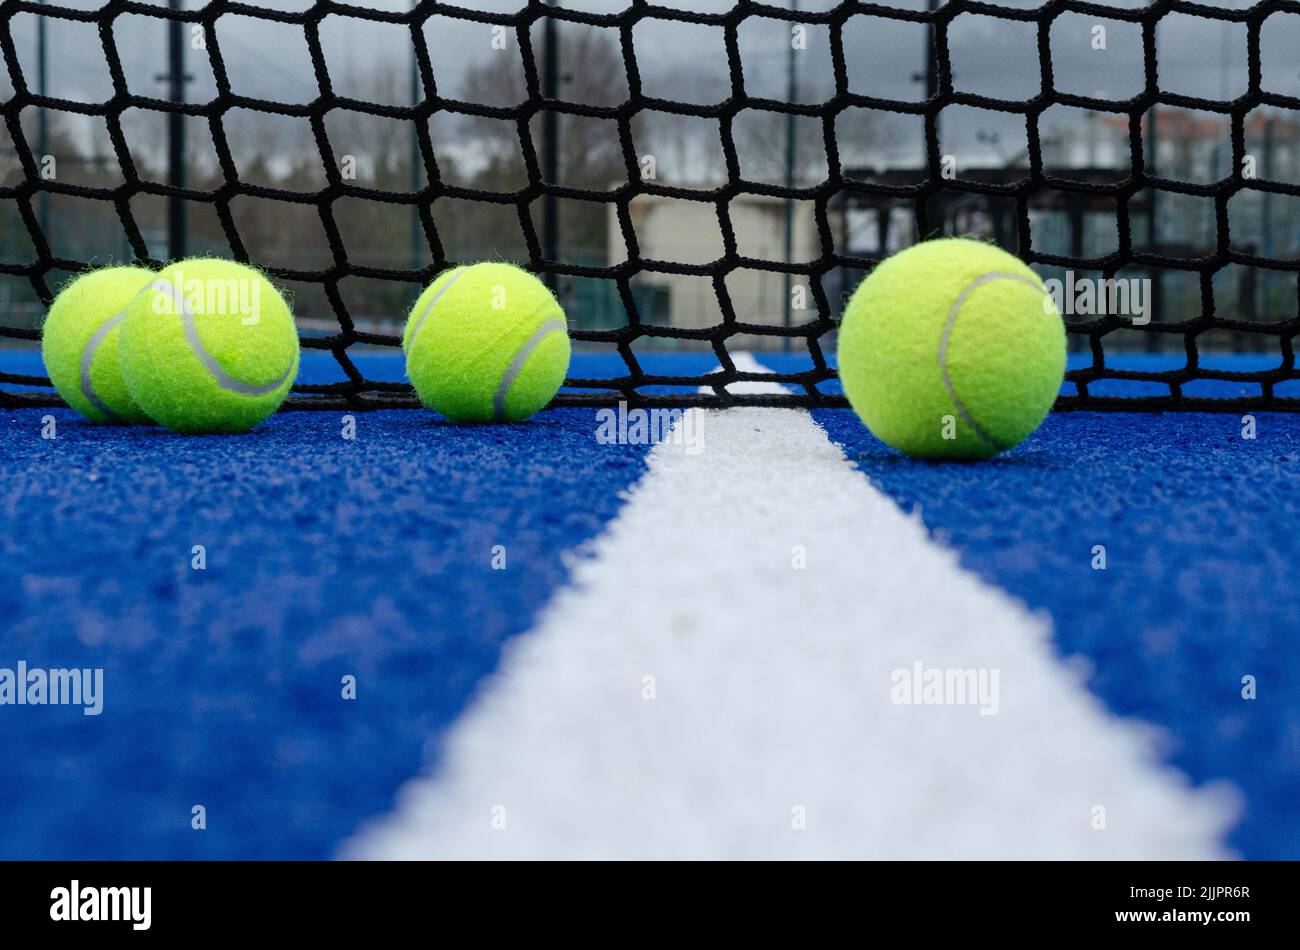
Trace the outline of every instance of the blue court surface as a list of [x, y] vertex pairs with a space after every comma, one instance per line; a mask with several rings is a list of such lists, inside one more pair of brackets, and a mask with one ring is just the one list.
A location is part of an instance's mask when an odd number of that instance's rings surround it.
[[[982, 465], [914, 462], [876, 441], [849, 410], [732, 409], [702, 413], [700, 446], [600, 441], [594, 409], [557, 408], [514, 426], [456, 427], [423, 410], [359, 413], [350, 439], [341, 412], [282, 412], [248, 435], [184, 437], [154, 427], [97, 427], [67, 410], [8, 410], [0, 418], [0, 668], [103, 669], [100, 715], [69, 705], [0, 706], [0, 858], [300, 858], [491, 855], [549, 856], [1300, 857], [1300, 415], [1259, 413], [1249, 440], [1239, 413], [1066, 413], [1053, 415], [1024, 445]], [[896, 677], [921, 668], [997, 670], [1000, 701], [975, 709], [900, 702]], [[701, 373], [708, 354], [654, 356], [654, 372]], [[35, 353], [0, 353], [4, 370], [42, 375]], [[579, 355], [572, 375], [616, 375], [619, 363]], [[305, 360], [303, 381], [331, 380], [329, 363]], [[378, 378], [401, 364], [372, 356], [365, 372]], [[759, 367], [781, 371], [795, 359], [755, 354]]]

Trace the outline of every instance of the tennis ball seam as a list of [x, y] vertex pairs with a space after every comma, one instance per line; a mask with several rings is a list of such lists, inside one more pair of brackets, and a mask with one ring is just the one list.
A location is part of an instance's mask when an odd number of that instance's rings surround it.
[[439, 300], [461, 276], [468, 272], [469, 268], [463, 266], [456, 269], [452, 274], [433, 295], [414, 323], [404, 335], [403, 348], [408, 348], [414, 341], [425, 321], [431, 313]]
[[149, 285], [154, 291], [168, 294], [178, 309], [187, 341], [191, 349], [207, 371], [213, 382], [221, 388], [241, 395], [260, 396], [269, 394], [280, 388], [295, 370], [298, 361], [296, 353], [283, 374], [277, 379], [259, 386], [241, 381], [230, 375], [207, 349], [200, 338], [194, 316], [180, 288], [170, 281], [158, 278]]
[[[545, 319], [516, 350], [504, 370], [491, 396], [491, 421], [501, 422], [507, 420], [507, 402], [512, 388], [526, 368], [529, 358], [554, 334], [567, 335], [567, 325], [561, 309], [559, 318]], [[462, 266], [455, 269], [430, 297], [408, 324], [403, 336], [403, 349], [409, 353], [417, 341], [425, 323], [433, 316], [438, 305], [461, 277], [473, 271], [472, 266]], [[528, 314], [528, 319], [551, 307], [558, 307], [558, 303], [552, 297], [538, 302]], [[510, 335], [502, 330], [500, 338], [503, 343]]]
[[974, 418], [958, 394], [949, 372], [948, 361], [949, 342], [960, 310], [972, 293], [982, 285], [1001, 279], [1010, 279], [1028, 286], [1041, 293], [1045, 290], [1041, 285], [1023, 275], [1006, 272], [990, 272], [981, 275], [962, 289], [950, 309], [942, 332], [938, 353], [938, 361], [943, 383], [959, 415], [979, 440], [1000, 451], [1012, 447], [990, 435]]
[[492, 400], [493, 412], [496, 421], [505, 420], [505, 403], [509, 390], [521, 372], [528, 358], [541, 344], [549, 336], [554, 333], [567, 333], [567, 323], [562, 319], [548, 320], [537, 329], [517, 352], [504, 373]]
[[118, 415], [103, 402], [94, 388], [92, 377], [93, 359], [106, 338], [113, 329], [124, 321], [127, 308], [124, 307], [121, 311], [100, 325], [93, 334], [83, 350], [80, 362], [81, 383], [82, 393], [94, 407], [111, 419], [118, 419]]
[[51, 384], [69, 406], [91, 421], [116, 424], [151, 421], [129, 392], [117, 363], [118, 337], [129, 308], [154, 274], [147, 268], [136, 265], [106, 266], [79, 274], [61, 288], [51, 304], [41, 328], [41, 352]]
[[188, 433], [232, 433], [248, 431], [274, 413], [290, 391], [300, 363], [299, 340], [288, 303], [260, 270], [221, 259], [196, 258], [174, 263], [147, 283], [148, 290], [129, 307], [123, 327], [119, 356], [128, 389], [153, 420], [176, 431]]
[[521, 421], [543, 408], [562, 384], [571, 351], [563, 310], [554, 295], [536, 275], [507, 262], [481, 262], [440, 274], [411, 311], [403, 337], [408, 374], [423, 404], [458, 423]]

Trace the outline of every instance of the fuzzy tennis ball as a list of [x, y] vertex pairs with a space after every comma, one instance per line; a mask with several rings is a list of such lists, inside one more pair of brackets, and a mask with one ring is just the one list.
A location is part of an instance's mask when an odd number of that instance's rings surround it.
[[509, 264], [486, 262], [451, 269], [440, 274], [419, 297], [409, 316], [403, 338], [407, 372], [423, 404], [455, 422], [522, 421], [551, 402], [565, 378], [571, 353], [564, 311], [546, 286], [532, 274]]
[[1019, 259], [996, 247], [972, 239], [937, 239], [913, 246], [883, 261], [859, 286], [849, 302], [839, 334], [838, 369], [849, 402], [874, 435], [890, 445], [918, 458], [982, 459], [1018, 444], [1039, 426], [1053, 404], [1063, 381], [1066, 347], [1064, 324], [1041, 280]]
[[98, 269], [77, 277], [63, 288], [52, 303], [42, 330], [42, 356], [51, 381], [58, 392], [70, 406], [88, 418], [98, 422], [119, 423], [149, 422], [148, 418], [131, 396], [122, 378], [118, 356], [118, 339], [126, 308], [153, 276], [153, 272], [142, 267], [123, 266]]
[[176, 431], [190, 433], [237, 433], [251, 429], [274, 412], [284, 400], [293, 383], [299, 363], [299, 340], [292, 313], [286, 301], [262, 273], [251, 267], [226, 260], [197, 258], [174, 263], [158, 273], [128, 308], [118, 344], [122, 373], [132, 397], [152, 419]]

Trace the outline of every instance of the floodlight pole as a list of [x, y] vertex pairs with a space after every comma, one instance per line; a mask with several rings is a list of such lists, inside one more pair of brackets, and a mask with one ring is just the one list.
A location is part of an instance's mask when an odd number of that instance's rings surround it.
[[[184, 116], [178, 109], [168, 113], [168, 184], [176, 191], [168, 197], [168, 259], [174, 261], [186, 257], [186, 210], [184, 198], [179, 192], [186, 184], [184, 145]], [[179, 19], [170, 19], [168, 26], [168, 99], [178, 105], [185, 101], [184, 86], [186, 79], [184, 71], [184, 25]], [[175, 13], [182, 11], [181, 0], [168, 0], [168, 10]]]
[[[46, 17], [37, 16], [37, 95], [43, 97], [47, 95], [48, 89], [47, 30]], [[48, 116], [48, 109], [44, 105], [37, 110], [38, 165], [44, 161], [49, 149]], [[49, 192], [41, 189], [38, 199], [38, 218], [41, 232], [47, 242], [50, 238], [49, 231]]]
[[[1261, 191], [1261, 234], [1260, 247], [1261, 257], [1272, 258], [1274, 253], [1274, 243], [1272, 239], [1273, 223], [1272, 204], [1273, 192]], [[1269, 112], [1264, 121], [1262, 151], [1262, 166], [1260, 171], [1266, 180], [1274, 180], [1273, 156], [1274, 150], [1275, 114]], [[1262, 312], [1268, 319], [1269, 293], [1271, 273], [1267, 268], [1260, 270], [1259, 287], [1257, 291], [1261, 298], [1262, 309], [1257, 308], [1256, 313]]]
[[[421, 161], [418, 133], [417, 118], [413, 117], [411, 123], [409, 149], [410, 175], [410, 189], [413, 195], [420, 191], [420, 176], [419, 172]], [[413, 202], [409, 225], [410, 261], [412, 271], [419, 272], [421, 264], [419, 204]], [[420, 100], [420, 82], [416, 44], [413, 40], [411, 53], [410, 84], [409, 90], [412, 107], [418, 107]], [[411, 10], [415, 10], [421, 0], [412, 0]]]
[[[937, 50], [937, 27], [932, 18], [928, 24], [927, 34], [925, 78], [925, 98], [928, 105], [939, 94], [939, 64]], [[931, 212], [938, 210], [939, 204], [931, 196], [924, 199], [927, 223], [933, 232], [934, 225]], [[941, 145], [940, 136], [940, 113], [936, 111], [933, 120], [936, 142]], [[926, 9], [933, 15], [939, 7], [939, 0], [928, 0]], [[927, 235], [918, 235], [923, 241]]]
[[[938, 92], [938, 81], [937, 30], [932, 20], [927, 29], [927, 50], [925, 79], [926, 99], [932, 99]], [[932, 14], [938, 10], [939, 0], [927, 0], [927, 11]], [[936, 127], [937, 129], [938, 118], [936, 114]]]
[[[1144, 171], [1147, 176], [1155, 176], [1158, 171], [1158, 103], [1153, 103], [1148, 114], [1146, 128], [1146, 153], [1144, 157]], [[1161, 253], [1160, 219], [1157, 207], [1158, 190], [1148, 184], [1149, 197], [1148, 212], [1148, 241], [1150, 252], [1157, 255]], [[1150, 288], [1148, 321], [1161, 322], [1163, 306], [1162, 281], [1163, 272], [1153, 266], [1149, 270]], [[1153, 351], [1160, 349], [1160, 339], [1158, 334], [1150, 333], [1146, 336], [1147, 349]]]
[[[542, 195], [543, 215], [542, 256], [547, 262], [558, 262], [560, 236], [558, 202], [553, 190], [559, 178], [559, 114], [553, 107], [542, 111], [543, 140], [542, 171], [543, 184], [550, 186]], [[543, 57], [541, 82], [543, 99], [552, 104], [558, 101], [559, 77], [559, 48], [556, 23], [553, 17], [548, 16], [543, 19]], [[557, 276], [552, 269], [541, 276], [552, 292], [556, 292], [558, 284]]]
[[[793, 236], [794, 200], [791, 193], [795, 187], [797, 148], [795, 114], [791, 111], [786, 113], [785, 186], [787, 192], [784, 202], [783, 242], [784, 260], [788, 268], [793, 262]], [[790, 40], [787, 58], [787, 83], [786, 100], [793, 107], [797, 93], [796, 51], [794, 42]], [[783, 327], [790, 328], [793, 324], [793, 310], [792, 303], [793, 275], [787, 268], [783, 276]], [[787, 352], [792, 348], [789, 334], [783, 338], [783, 349]], [[791, 0], [791, 12], [798, 12], [798, 0]]]

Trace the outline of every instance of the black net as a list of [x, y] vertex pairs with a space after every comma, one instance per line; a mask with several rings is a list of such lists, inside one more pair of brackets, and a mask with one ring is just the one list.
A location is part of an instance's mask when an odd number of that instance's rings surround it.
[[[403, 11], [320, 4], [289, 12], [218, 1], [190, 11], [119, 1], [91, 11], [8, 0], [0, 6], [0, 39], [9, 83], [2, 106], [8, 164], [0, 193], [0, 270], [7, 287], [0, 342], [38, 340], [40, 314], [65, 276], [110, 256], [162, 265], [179, 247], [254, 262], [295, 293], [304, 349], [332, 355], [338, 379], [296, 384], [290, 408], [417, 405], [403, 380], [367, 378], [361, 353], [398, 350], [401, 318], [420, 287], [453, 263], [492, 256], [517, 261], [550, 281], [567, 307], [576, 349], [607, 355], [608, 374], [570, 378], [557, 403], [844, 406], [832, 364], [835, 328], [849, 291], [881, 257], [923, 238], [967, 232], [994, 240], [1061, 283], [1145, 281], [1141, 319], [1106, 309], [1066, 314], [1073, 359], [1057, 409], [1157, 408], [1300, 409], [1293, 342], [1300, 325], [1300, 88], [1295, 81], [1300, 2], [1265, 2], [1240, 11], [1172, 1], [1135, 9], [1061, 1], [1029, 9], [955, 0], [938, 7], [844, 3], [805, 11], [745, 2], [710, 14], [636, 2], [604, 13], [538, 3], [498, 13], [423, 1]], [[103, 61], [104, 93], [92, 100], [62, 95], [50, 74], [66, 56]], [[57, 404], [42, 374], [0, 372], [4, 405]], [[443, 66], [472, 26], [501, 58], [449, 79]], [[1161, 40], [1183, 37], [1185, 66], [1213, 77], [1214, 90], [1180, 84]], [[1105, 53], [1106, 95], [1069, 74], [1085, 48]], [[658, 372], [646, 353], [703, 351], [697, 372]], [[775, 376], [742, 372], [734, 358], [742, 349], [777, 354]], [[327, 42], [343, 21], [344, 47], [367, 28], [386, 32], [350, 60]], [[65, 30], [61, 50], [33, 49], [36, 20]], [[378, 51], [391, 72], [356, 83], [357, 63]], [[728, 392], [729, 383], [784, 382], [788, 395]], [[783, 41], [756, 57], [751, 33], [762, 27]], [[282, 149], [271, 148], [279, 123], [298, 129]], [[267, 148], [250, 150], [234, 140], [252, 132]], [[1220, 399], [1199, 394], [1205, 382], [1226, 384]], [[297, 102], [274, 91], [307, 83]], [[100, 130], [100, 145], [85, 145], [84, 126]], [[1218, 351], [1245, 357], [1217, 365]]]

